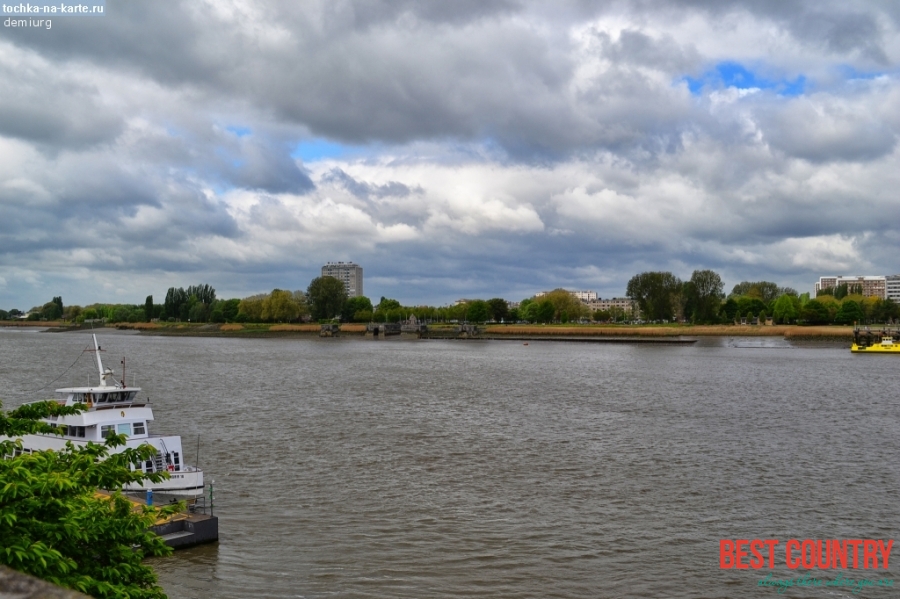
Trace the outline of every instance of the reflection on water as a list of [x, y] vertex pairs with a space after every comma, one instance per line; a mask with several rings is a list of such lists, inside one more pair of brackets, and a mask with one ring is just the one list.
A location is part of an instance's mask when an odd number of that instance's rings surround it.
[[[706, 339], [692, 346], [485, 342], [166, 338], [103, 334], [112, 365], [123, 354], [154, 404], [156, 432], [182, 434], [189, 463], [196, 461], [196, 439], [200, 438], [200, 464], [216, 482], [216, 513], [220, 518], [220, 542], [153, 562], [170, 597], [674, 597], [758, 597], [759, 572], [718, 569], [719, 538], [894, 538], [898, 519], [898, 405], [895, 398], [896, 362], [853, 357], [846, 347], [786, 349], [781, 339]], [[86, 341], [82, 334], [0, 335], [0, 380], [7, 406], [23, 399], [14, 389], [29, 389], [67, 367]], [[746, 352], [736, 342], [761, 343]], [[778, 579], [795, 574], [775, 568]]]

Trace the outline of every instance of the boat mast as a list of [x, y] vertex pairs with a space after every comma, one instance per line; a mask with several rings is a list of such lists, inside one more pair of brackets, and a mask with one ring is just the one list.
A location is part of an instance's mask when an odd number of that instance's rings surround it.
[[96, 334], [92, 334], [95, 347], [95, 351], [100, 379], [100, 387], [107, 387], [107, 379], [114, 373], [109, 369], [108, 368], [104, 370], [100, 355], [101, 350], [97, 340]]

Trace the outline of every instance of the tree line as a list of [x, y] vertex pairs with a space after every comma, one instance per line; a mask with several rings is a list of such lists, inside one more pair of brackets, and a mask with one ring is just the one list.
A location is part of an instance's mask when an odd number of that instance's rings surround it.
[[[156, 304], [150, 294], [142, 305], [120, 304], [64, 305], [60, 296], [30, 310], [28, 318], [34, 320], [82, 322], [96, 319], [114, 323], [159, 321], [203, 323], [264, 323], [338, 320], [344, 322], [398, 322], [412, 317], [425, 322], [526, 322], [530, 323], [575, 322], [625, 322], [637, 320], [637, 315], [619, 307], [593, 311], [570, 292], [560, 289], [522, 300], [517, 308], [511, 308], [504, 298], [470, 299], [451, 306], [403, 306], [395, 299], [382, 297], [376, 305], [368, 297], [348, 297], [343, 283], [331, 276], [315, 277], [305, 291], [274, 290], [245, 298], [219, 299], [213, 286], [206, 284], [169, 288], [162, 303]], [[890, 322], [900, 318], [900, 307], [890, 299], [863, 297], [861, 286], [846, 284], [819, 292], [816, 299], [770, 281], [744, 281], [735, 285], [727, 296], [720, 275], [712, 270], [695, 270], [687, 281], [683, 281], [671, 272], [653, 271], [636, 274], [627, 282], [626, 295], [639, 311], [641, 322], [689, 322], [697, 324], [730, 323], [745, 318], [773, 319], [777, 324], [837, 324]], [[14, 309], [9, 311], [0, 310], [0, 319], [19, 318], [23, 313]]]

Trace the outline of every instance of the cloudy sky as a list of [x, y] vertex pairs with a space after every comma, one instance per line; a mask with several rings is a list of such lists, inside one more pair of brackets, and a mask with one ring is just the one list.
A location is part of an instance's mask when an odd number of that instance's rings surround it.
[[275, 288], [304, 289], [326, 261], [355, 261], [365, 268], [365, 295], [439, 305], [464, 297], [520, 299], [554, 287], [595, 290], [603, 297], [623, 295], [629, 277], [645, 270], [670, 270], [683, 279], [706, 267], [721, 273], [727, 289], [742, 280], [770, 280], [808, 292], [821, 274], [898, 274], [900, 241], [900, 2], [731, 0], [534, 1], [522, 0], [107, 0], [103, 17], [56, 17], [50, 29], [0, 27], [0, 308], [27, 309], [60, 294], [66, 304], [161, 301], [168, 287], [210, 283], [221, 297], [241, 297]]

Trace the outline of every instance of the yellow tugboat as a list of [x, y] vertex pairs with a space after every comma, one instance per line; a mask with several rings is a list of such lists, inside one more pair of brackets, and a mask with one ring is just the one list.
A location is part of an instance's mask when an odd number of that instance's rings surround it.
[[[851, 352], [858, 353], [895, 354], [900, 355], [900, 330], [893, 331], [888, 329], [882, 330], [880, 334], [873, 333], [867, 329], [862, 332], [858, 327], [854, 329], [854, 342], [851, 346]], [[880, 338], [880, 343], [876, 341]]]

